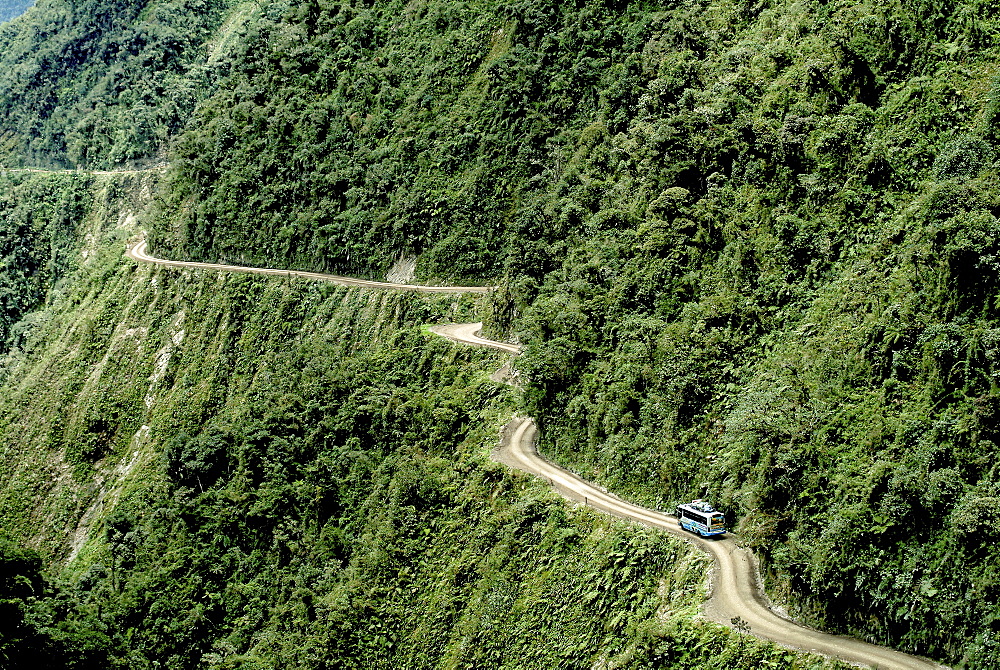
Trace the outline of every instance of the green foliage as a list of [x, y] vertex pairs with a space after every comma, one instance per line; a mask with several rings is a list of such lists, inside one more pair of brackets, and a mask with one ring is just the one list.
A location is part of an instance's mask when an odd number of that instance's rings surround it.
[[162, 159], [168, 140], [179, 132], [193, 108], [228, 64], [224, 44], [208, 51], [205, 45], [219, 26], [224, 3], [199, 0], [62, 2], [58, 0], [41, 0], [25, 19], [0, 25], [0, 125], [5, 129], [0, 144], [0, 163], [9, 167], [23, 164], [34, 167], [105, 167]]
[[956, 177], [965, 177], [976, 176], [982, 169], [991, 165], [996, 156], [992, 146], [981, 138], [967, 135], [960, 137], [945, 145], [932, 166], [932, 172], [937, 179], [946, 179]]
[[201, 490], [214, 485], [229, 469], [229, 452], [232, 447], [232, 436], [227, 432], [214, 427], [210, 427], [194, 438], [182, 432], [172, 436], [164, 448], [167, 476], [173, 481], [181, 485]]
[[[636, 7], [623, 12], [598, 5], [574, 8], [558, 3], [509, 5], [433, 2], [417, 5], [395, 2], [366, 7], [334, 3], [291, 8], [277, 23], [261, 20], [230, 80], [201, 108], [178, 145], [176, 167], [161, 216], [181, 225], [179, 239], [157, 228], [155, 242], [174, 253], [262, 264], [266, 261], [352, 273], [384, 273], [390, 257], [419, 254], [418, 273], [425, 277], [485, 280], [511, 269], [538, 271], [523, 258], [525, 244], [540, 242], [542, 248], [575, 230], [596, 211], [602, 186], [588, 175], [573, 176], [593, 152], [607, 159], [608, 132], [618, 128], [594, 123], [594, 117], [634, 104], [639, 61], [622, 71], [606, 66], [639, 50], [668, 19], [652, 20]], [[533, 207], [535, 194], [561, 184], [562, 164], [582, 196], [543, 207], [534, 221], [521, 223], [517, 201]], [[632, 215], [626, 212], [594, 220], [595, 227], [614, 227]], [[551, 206], [558, 206], [559, 221], [552, 221]]]
[[52, 288], [70, 269], [72, 253], [76, 245], [76, 226], [92, 201], [89, 179], [72, 176], [61, 177], [56, 179], [0, 174], [0, 295], [0, 350], [5, 351], [22, 343], [28, 325], [20, 322], [28, 313], [41, 305]]
[[[61, 21], [55, 1], [0, 29], [7, 72], [0, 84], [5, 152], [20, 162], [110, 164], [153, 157], [175, 137], [171, 170], [143, 224], [163, 255], [380, 276], [399, 257], [418, 256], [418, 277], [502, 283], [489, 305], [491, 331], [523, 342], [523, 409], [539, 420], [545, 453], [631, 497], [662, 507], [696, 495], [719, 500], [763, 559], [771, 589], [805, 621], [975, 667], [996, 667], [997, 553], [985, 531], [996, 517], [1000, 361], [997, 134], [997, 5], [986, 0], [751, 3], [721, 0], [676, 3], [308, 2], [232, 8], [174, 3], [124, 7], [94, 0], [79, 22], [49, 32], [27, 28]], [[497, 359], [423, 341], [415, 324], [473, 313], [470, 303], [368, 295], [296, 282], [129, 275], [107, 246], [33, 329], [13, 325], [47, 293], [12, 271], [7, 329], [33, 332], [11, 370], [30, 382], [3, 397], [5, 444], [41, 445], [64, 466], [2, 464], [4, 519], [83, 573], [87, 606], [106, 608], [139, 667], [153, 659], [247, 667], [344, 661], [419, 666], [702, 666], [788, 663], [777, 652], [676, 619], [654, 633], [651, 584], [673, 550], [653, 539], [629, 539], [587, 517], [554, 519], [561, 507], [533, 498], [476, 457], [495, 437], [479, 426], [516, 402], [483, 379]], [[126, 511], [121, 518], [95, 513], [103, 533], [76, 527], [98, 495], [85, 487], [97, 477], [126, 482], [131, 453], [150, 483], [107, 491]], [[20, 240], [29, 217], [8, 204], [12, 259], [37, 258]], [[646, 551], [621, 584], [608, 572], [607, 555]], [[503, 611], [518, 612], [527, 627], [503, 631]], [[78, 533], [94, 539], [82, 549], [63, 540]], [[602, 589], [572, 591], [592, 576]]]
[[80, 612], [72, 612], [72, 605], [55, 593], [42, 573], [42, 561], [37, 552], [19, 547], [3, 538], [0, 542], [0, 632], [0, 657], [4, 667], [13, 670], [42, 667], [87, 670], [109, 667], [110, 639], [94, 629], [95, 623]]

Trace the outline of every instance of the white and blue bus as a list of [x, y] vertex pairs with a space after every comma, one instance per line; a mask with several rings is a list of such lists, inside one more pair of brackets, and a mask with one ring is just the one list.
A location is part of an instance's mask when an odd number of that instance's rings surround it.
[[704, 537], [724, 534], [726, 531], [725, 518], [724, 514], [714, 509], [711, 504], [699, 499], [676, 507], [675, 513], [681, 527], [691, 532], [695, 532]]

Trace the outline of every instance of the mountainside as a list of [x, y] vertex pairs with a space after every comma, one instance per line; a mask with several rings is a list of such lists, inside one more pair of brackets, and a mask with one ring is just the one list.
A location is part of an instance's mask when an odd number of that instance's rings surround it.
[[161, 161], [170, 139], [179, 132], [196, 105], [229, 67], [228, 50], [239, 25], [219, 31], [224, 16], [233, 14], [223, 1], [199, 0], [106, 2], [102, 0], [73, 2], [41, 0], [23, 20], [0, 25], [0, 64], [0, 163], [6, 166], [53, 167], [104, 167]]
[[503, 356], [456, 347], [422, 330], [427, 321], [467, 318], [477, 299], [338, 288], [307, 281], [163, 270], [121, 262], [122, 243], [136, 233], [132, 199], [148, 187], [149, 176], [104, 176], [94, 186], [105, 195], [88, 208], [80, 238], [89, 241], [78, 268], [33, 317], [25, 346], [8, 355], [0, 397], [4, 451], [0, 505], [7, 542], [29, 538], [60, 571], [56, 584], [47, 587], [31, 555], [0, 542], [0, 561], [9, 585], [34, 584], [27, 592], [6, 585], [2, 603], [25, 623], [0, 638], [8, 667], [327, 667], [338, 668], [583, 666], [600, 659], [616, 667], [717, 667], [754, 667], [763, 661], [803, 668], [837, 667], [744, 639], [697, 618], [708, 561], [680, 543], [582, 509], [568, 509], [539, 482], [513, 478], [486, 458], [513, 407], [510, 389], [489, 379]]
[[[738, 667], [819, 665], [695, 618], [705, 561], [668, 539], [565, 506], [540, 486], [488, 462], [497, 431], [515, 411], [536, 417], [543, 454], [627, 497], [666, 510], [682, 499], [711, 497], [761, 558], [770, 595], [801, 621], [971, 668], [996, 667], [1000, 554], [989, 538], [1000, 513], [998, 486], [1000, 224], [998, 7], [978, 0], [895, 2], [442, 2], [47, 2], [0, 29], [0, 162], [10, 166], [109, 168], [170, 164], [162, 174], [0, 174], [0, 239], [4, 350], [0, 514], [7, 539], [39, 553], [3, 548], [2, 564], [47, 596], [34, 602], [12, 589], [2, 600], [26, 616], [19, 634], [85, 663], [141, 667]], [[426, 297], [328, 287], [299, 280], [138, 268], [122, 257], [124, 242], [144, 235], [159, 256], [382, 277], [398, 260], [413, 259], [418, 280], [497, 285], [489, 297]], [[482, 318], [493, 336], [523, 343], [514, 390], [488, 380], [506, 358], [429, 339], [422, 324]]]

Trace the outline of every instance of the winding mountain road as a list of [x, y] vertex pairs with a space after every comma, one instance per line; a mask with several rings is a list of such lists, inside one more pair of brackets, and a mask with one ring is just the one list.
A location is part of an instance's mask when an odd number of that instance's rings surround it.
[[713, 557], [715, 564], [711, 585], [711, 596], [704, 608], [705, 616], [718, 623], [729, 626], [733, 618], [739, 617], [749, 624], [752, 634], [787, 647], [835, 658], [853, 664], [893, 670], [926, 670], [946, 667], [932, 661], [847, 637], [833, 635], [803, 626], [781, 616], [774, 611], [760, 586], [759, 572], [753, 552], [739, 545], [738, 539], [731, 535], [719, 538], [701, 538], [682, 529], [674, 517], [632, 504], [602, 490], [540, 456], [536, 449], [537, 429], [532, 419], [522, 418], [514, 421], [505, 429], [497, 459], [506, 464], [546, 479], [561, 495], [617, 517], [669, 532], [690, 542]]
[[440, 286], [401, 284], [366, 280], [323, 273], [265, 268], [198, 262], [175, 261], [157, 258], [148, 254], [146, 241], [142, 241], [127, 248], [126, 255], [133, 260], [170, 267], [196, 269], [302, 278], [328, 282], [344, 286], [352, 286], [379, 289], [403, 290], [427, 293], [486, 293], [494, 289], [489, 286]]
[[61, 170], [48, 170], [44, 168], [10, 168], [0, 167], [0, 174], [7, 172], [25, 172], [35, 174], [89, 174], [94, 175], [117, 174], [141, 174], [145, 172], [158, 172], [165, 170], [170, 166], [166, 163], [159, 163], [150, 167], [118, 170], [86, 170], [78, 168], [68, 168]]
[[166, 163], [160, 163], [155, 165], [144, 168], [109, 170], [91, 170], [75, 168], [64, 169], [24, 168], [14, 168], [0, 167], [0, 173], [25, 173], [48, 174], [72, 174], [105, 175], [136, 174], [161, 171], [166, 170], [170, 165]]
[[[674, 517], [630, 503], [597, 487], [542, 457], [536, 449], [538, 430], [532, 418], [514, 418], [504, 429], [495, 459], [509, 466], [543, 478], [564, 497], [617, 517], [669, 532], [690, 542], [712, 556], [716, 568], [712, 575], [711, 596], [704, 609], [707, 617], [718, 623], [729, 626], [734, 617], [739, 617], [749, 624], [754, 635], [796, 649], [836, 658], [852, 664], [871, 666], [884, 670], [927, 670], [947, 667], [929, 660], [851, 638], [829, 634], [800, 625], [776, 613], [760, 587], [759, 571], [753, 552], [739, 545], [738, 539], [731, 534], [721, 538], [701, 538], [682, 529]], [[521, 352], [518, 346], [480, 337], [481, 323], [434, 326], [430, 331], [457, 342], [496, 349], [516, 355]]]
[[[564, 497], [617, 517], [662, 530], [684, 539], [712, 556], [715, 566], [711, 581], [711, 596], [704, 609], [707, 618], [730, 627], [732, 618], [739, 617], [749, 625], [752, 634], [783, 646], [839, 659], [852, 664], [886, 670], [940, 670], [948, 667], [926, 659], [847, 637], [829, 634], [800, 625], [776, 613], [761, 589], [759, 573], [753, 553], [740, 545], [736, 536], [701, 538], [681, 529], [674, 517], [630, 503], [607, 492], [543, 458], [536, 449], [538, 430], [532, 418], [514, 418], [503, 430], [499, 448], [493, 456], [497, 461], [544, 479]], [[316, 273], [158, 259], [147, 254], [145, 241], [127, 249], [127, 256], [137, 261], [172, 267], [309, 278], [350, 286], [429, 292], [488, 292], [492, 287], [441, 287], [393, 284]], [[517, 345], [489, 340], [480, 336], [481, 323], [434, 326], [430, 330], [436, 334], [459, 343], [496, 349], [515, 355], [521, 352]]]

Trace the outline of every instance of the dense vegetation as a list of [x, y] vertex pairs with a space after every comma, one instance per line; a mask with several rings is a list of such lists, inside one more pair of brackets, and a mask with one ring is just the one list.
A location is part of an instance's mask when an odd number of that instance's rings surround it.
[[93, 193], [89, 180], [73, 175], [37, 177], [0, 173], [0, 266], [4, 269], [0, 274], [0, 354], [18, 344], [32, 322], [24, 317], [41, 305], [58, 280], [64, 277], [72, 265], [73, 255], [77, 250], [76, 226], [91, 204]]
[[0, 540], [0, 612], [3, 616], [3, 623], [0, 629], [0, 658], [6, 670], [60, 667], [97, 670], [108, 667], [110, 639], [98, 631], [98, 624], [73, 595], [59, 592], [45, 577], [40, 556], [36, 551], [16, 546], [8, 540]]
[[[83, 1], [41, 0], [24, 20], [0, 24], [0, 161], [0, 165], [44, 167], [106, 167], [158, 161], [195, 106], [229, 67], [227, 31], [218, 31], [226, 4], [218, 0]], [[240, 23], [227, 27], [238, 32]]]
[[38, 557], [14, 552], [9, 572], [28, 576], [33, 592], [0, 592], [0, 606], [23, 614], [24, 625], [3, 624], [0, 646], [12, 667], [30, 667], [8, 650], [62, 651], [50, 667], [199, 668], [591, 667], [598, 662], [624, 668], [835, 667], [746, 639], [698, 619], [707, 560], [681, 543], [564, 503], [537, 480], [513, 477], [486, 457], [511, 410], [513, 389], [488, 378], [504, 355], [458, 347], [424, 331], [421, 324], [444, 318], [467, 319], [479, 298], [427, 297], [217, 273], [185, 273], [122, 262], [122, 242], [134, 234], [124, 187], [92, 206], [81, 237], [92, 240], [91, 252], [39, 316], [24, 346], [9, 357], [1, 395], [0, 513], [10, 539], [34, 538], [64, 569], [46, 597]]
[[[543, 449], [565, 464], [651, 505], [705, 494], [725, 504], [763, 560], [772, 593], [805, 621], [978, 668], [996, 667], [1000, 554], [988, 535], [1000, 516], [997, 462], [1000, 253], [1000, 75], [996, 66], [1000, 8], [981, 0], [886, 2], [689, 0], [684, 2], [295, 2], [237, 6], [160, 3], [122, 6], [90, 0], [79, 22], [56, 20], [72, 9], [53, 0], [0, 30], [0, 150], [14, 163], [103, 165], [156, 160], [172, 139], [171, 170], [143, 224], [161, 254], [380, 276], [398, 257], [417, 256], [420, 277], [500, 283], [486, 308], [492, 332], [524, 342], [524, 402], [480, 379], [498, 359], [422, 340], [417, 323], [472, 314], [483, 307], [409, 297], [375, 298], [303, 285], [131, 273], [111, 245], [33, 320], [38, 339], [10, 356], [6, 398], [6, 450], [64, 454], [73, 485], [57, 470], [3, 465], [3, 525], [65, 563], [112, 639], [141, 658], [239, 665], [279, 658], [320, 667], [341, 644], [398, 665], [560, 665], [555, 657], [527, 659], [527, 635], [483, 623], [489, 606], [522, 612], [524, 623], [545, 621], [543, 589], [576, 588], [570, 575], [604, 574], [607, 546], [630, 556], [637, 606], [609, 584], [607, 604], [565, 610], [566, 666], [640, 660], [656, 606], [649, 587], [677, 555], [669, 544], [545, 503], [537, 518], [527, 510], [538, 491], [512, 482], [482, 460], [494, 424], [519, 401], [542, 425]], [[651, 643], [668, 667], [696, 667], [710, 656], [711, 634], [673, 614]], [[473, 568], [452, 537], [485, 551], [527, 523], [533, 539]], [[14, 307], [6, 327], [43, 299], [49, 282], [12, 278]], [[29, 224], [17, 203], [51, 196], [26, 189], [2, 211], [11, 232]], [[674, 634], [706, 640], [704, 656], [671, 659]], [[383, 613], [386, 629], [349, 639], [365, 607]], [[39, 217], [34, 240], [52, 240], [72, 217]], [[157, 373], [153, 360], [172, 361], [178, 331], [188, 360]], [[127, 474], [136, 440], [144, 486]], [[441, 574], [457, 575], [446, 594], [433, 585]], [[61, 542], [67, 529], [81, 538], [78, 552]], [[415, 601], [432, 617], [418, 623]]]
[[994, 516], [994, 306], [998, 277], [995, 50], [997, 10], [989, 3], [683, 3], [663, 7], [532, 2], [503, 6], [430, 2], [418, 5], [302, 4], [259, 30], [234, 74], [198, 114], [180, 144], [156, 239], [173, 254], [380, 274], [394, 257], [420, 253], [418, 271], [427, 277], [504, 278], [494, 306], [495, 327], [527, 343], [528, 410], [542, 423], [545, 446], [562, 461], [651, 503], [704, 494], [720, 499], [742, 520], [741, 530], [763, 554], [774, 585], [807, 621], [983, 667], [993, 664], [994, 579], [999, 556], [982, 531]]

